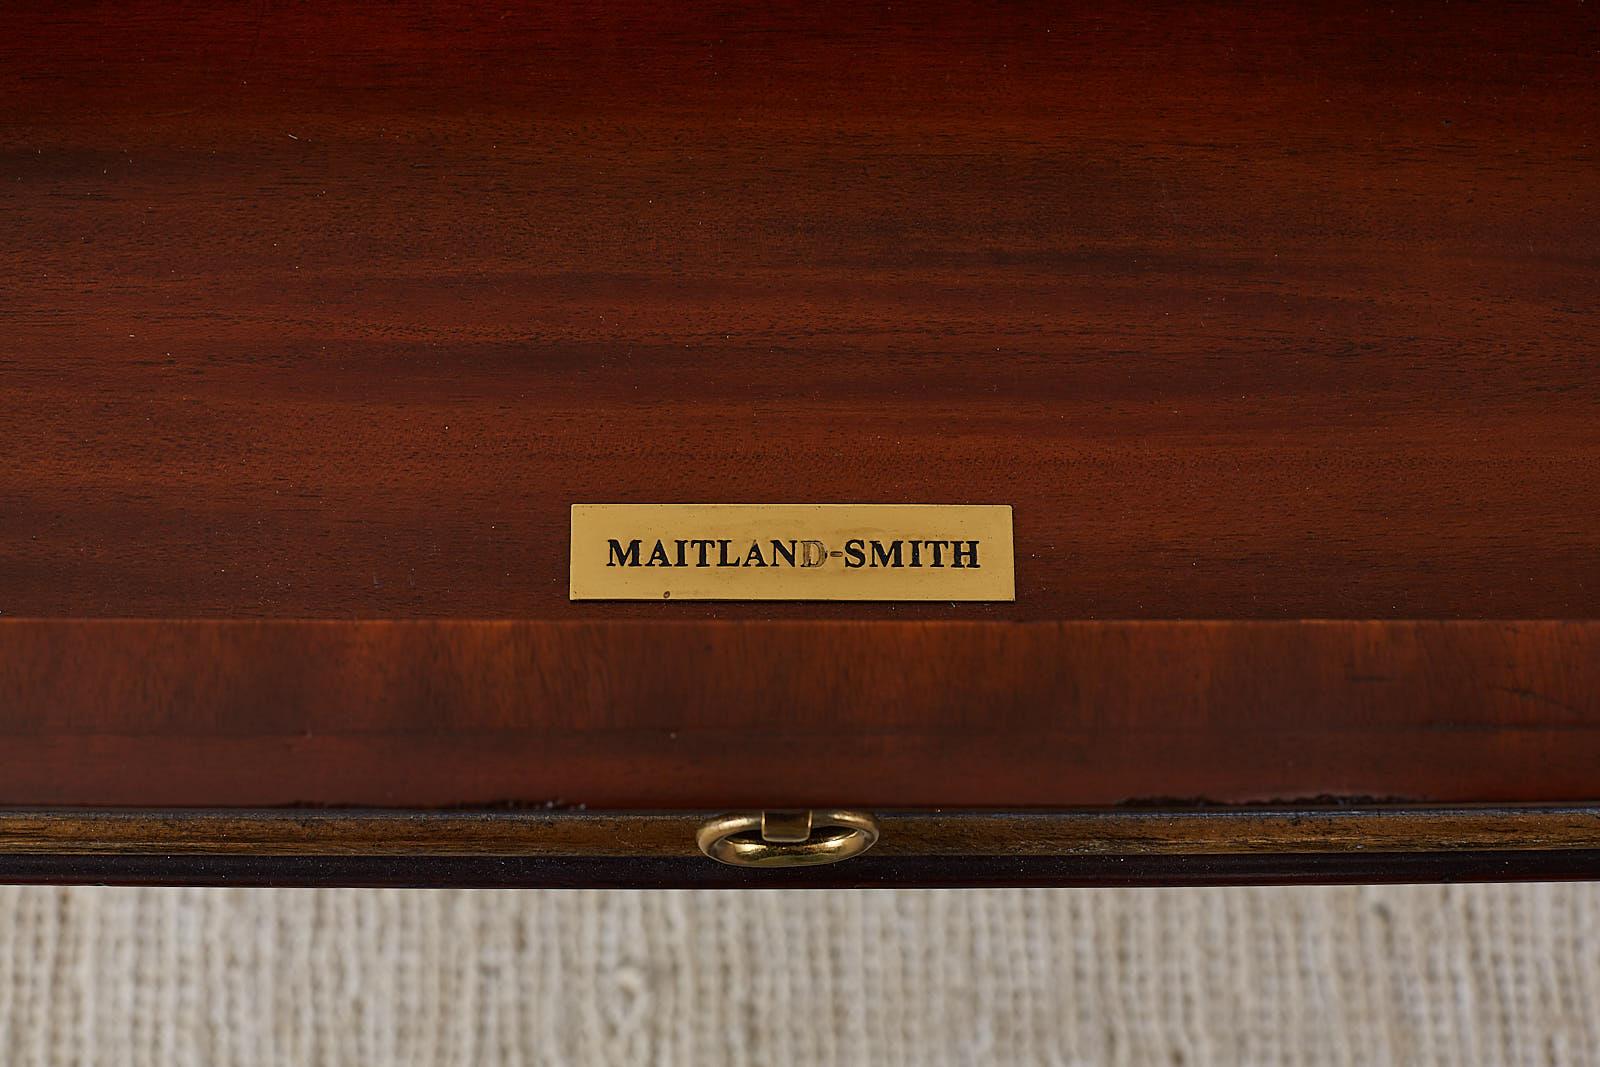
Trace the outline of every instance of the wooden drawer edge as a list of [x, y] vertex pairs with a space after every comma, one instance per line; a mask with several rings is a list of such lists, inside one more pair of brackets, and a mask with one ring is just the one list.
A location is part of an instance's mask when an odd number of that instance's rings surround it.
[[[1600, 848], [1600, 802], [1567, 805], [1130, 808], [1012, 811], [895, 810], [874, 812], [883, 833], [873, 852], [880, 856], [1143, 856], [1317, 854], [1375, 852], [1541, 851]], [[698, 857], [694, 833], [713, 811], [421, 811], [378, 809], [32, 809], [0, 810], [0, 855], [169, 855]]]

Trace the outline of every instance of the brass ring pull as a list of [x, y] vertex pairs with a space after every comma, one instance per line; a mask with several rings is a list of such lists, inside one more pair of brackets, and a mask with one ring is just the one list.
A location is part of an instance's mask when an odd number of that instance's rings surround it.
[[875, 820], [867, 814], [841, 810], [770, 812], [727, 813], [705, 822], [696, 834], [700, 851], [723, 864], [751, 867], [788, 867], [830, 864], [857, 856], [871, 848], [880, 834]]

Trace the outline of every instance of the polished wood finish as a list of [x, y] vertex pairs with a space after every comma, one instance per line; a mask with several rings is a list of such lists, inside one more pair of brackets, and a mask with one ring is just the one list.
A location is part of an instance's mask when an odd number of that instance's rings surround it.
[[[27, 3], [0, 21], [0, 805], [732, 808], [777, 806], [970, 808], [1323, 801], [1526, 804], [1600, 799], [1600, 22], [1583, 3], [834, 4], [605, 3], [493, 8], [467, 3], [247, 5]], [[1017, 600], [988, 604], [569, 603], [567, 509], [577, 502], [1001, 502], [1014, 505]], [[861, 875], [795, 874], [807, 884], [1577, 874], [1597, 870], [1594, 850], [1482, 842], [1450, 855], [1012, 855], [1001, 868], [952, 856], [867, 854]], [[249, 855], [191, 855], [181, 877], [202, 881], [748, 884], [696, 857], [512, 856], [256, 856], [274, 826], [238, 823], [213, 841], [253, 842]], [[159, 879], [178, 871], [162, 855], [84, 855], [0, 850], [0, 878]]]
[[518, 813], [29, 811], [0, 815], [0, 881], [147, 884], [256, 885], [724, 887], [728, 888], [1007, 885], [1255, 884], [1314, 881], [1415, 881], [1600, 877], [1600, 811], [1584, 808], [1346, 809], [943, 813], [917, 812], [879, 814], [885, 837], [868, 854], [834, 866], [755, 870], [713, 864], [692, 849], [693, 831], [704, 813]]
[[1310, 801], [1322, 796], [1420, 802], [1541, 802], [1600, 798], [1600, 623], [1523, 622], [1123, 623], [696, 623], [63, 621], [0, 622], [0, 803], [209, 806], [323, 803], [412, 807], [510, 802], [616, 808], [1058, 806], [1112, 803]]
[[[1240, 854], [1295, 855], [1383, 852], [1503, 853], [1600, 850], [1600, 805], [1496, 807], [1243, 808], [1154, 811], [1133, 809], [1005, 812], [884, 812], [874, 816], [883, 834], [870, 852], [877, 857], [1219, 856]], [[41, 809], [0, 812], [0, 855], [178, 855], [594, 857], [697, 857], [696, 830], [717, 812], [421, 812], [369, 811]]]
[[[117, 5], [21, 4], [0, 24], [0, 272], [5, 276], [0, 364], [0, 610], [10, 616], [993, 618], [1595, 617], [1600, 614], [1600, 333], [1595, 314], [1600, 238], [1600, 22], [1585, 4], [785, 4], [619, 3], [490, 8], [471, 3], [191, 5], [139, 0]], [[1016, 505], [1018, 600], [988, 605], [568, 604], [566, 508], [580, 501], [1001, 501]]]

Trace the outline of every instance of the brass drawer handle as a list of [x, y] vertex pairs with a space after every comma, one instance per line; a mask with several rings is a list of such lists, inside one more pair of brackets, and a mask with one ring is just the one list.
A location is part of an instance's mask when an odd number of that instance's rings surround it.
[[715, 817], [702, 825], [696, 836], [700, 850], [711, 858], [725, 864], [752, 867], [787, 867], [831, 864], [856, 856], [870, 849], [880, 836], [877, 823], [870, 815], [845, 810], [735, 812]]

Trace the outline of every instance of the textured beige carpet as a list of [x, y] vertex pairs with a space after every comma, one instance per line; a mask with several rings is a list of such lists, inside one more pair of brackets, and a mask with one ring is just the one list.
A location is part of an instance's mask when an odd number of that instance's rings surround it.
[[1302, 889], [792, 893], [678, 893], [1, 889], [0, 1062], [6, 1065], [227, 1065], [956, 1064], [1600, 1064], [1600, 885]]

